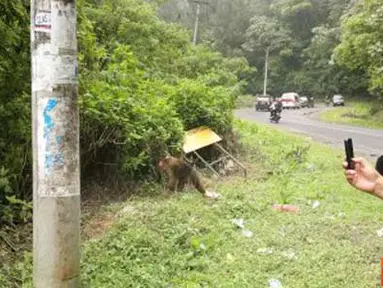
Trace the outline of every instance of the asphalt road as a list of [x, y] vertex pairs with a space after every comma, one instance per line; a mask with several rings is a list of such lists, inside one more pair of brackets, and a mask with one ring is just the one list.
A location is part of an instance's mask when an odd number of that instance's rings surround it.
[[375, 160], [377, 156], [383, 154], [383, 130], [379, 129], [371, 129], [345, 125], [327, 123], [317, 120], [317, 113], [325, 109], [337, 109], [333, 108], [317, 107], [319, 108], [307, 108], [296, 110], [283, 110], [282, 114], [282, 118], [278, 124], [269, 123], [269, 112], [256, 112], [254, 108], [245, 108], [236, 110], [235, 115], [240, 119], [264, 123], [277, 128], [311, 137], [313, 140], [336, 147], [343, 148], [344, 144], [343, 140], [350, 137], [353, 139], [354, 149], [354, 154], [366, 157]]

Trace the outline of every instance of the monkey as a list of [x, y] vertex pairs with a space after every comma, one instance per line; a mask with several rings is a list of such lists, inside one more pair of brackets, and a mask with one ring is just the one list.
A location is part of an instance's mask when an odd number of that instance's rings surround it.
[[167, 156], [161, 159], [158, 164], [160, 170], [166, 173], [169, 179], [168, 178], [167, 188], [171, 191], [182, 191], [186, 183], [191, 183], [201, 194], [205, 196], [209, 195], [206, 190], [196, 169], [189, 164], [185, 160], [171, 156]]
[[383, 176], [383, 155], [381, 156], [377, 159], [375, 168], [379, 173], [379, 174]]

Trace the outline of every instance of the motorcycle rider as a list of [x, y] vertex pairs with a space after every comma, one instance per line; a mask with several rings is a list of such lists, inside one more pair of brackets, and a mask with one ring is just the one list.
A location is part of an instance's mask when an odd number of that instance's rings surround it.
[[281, 101], [275, 100], [274, 98], [274, 100], [270, 106], [270, 119], [275, 119], [276, 116], [278, 116], [280, 117], [278, 114], [279, 112], [279, 115], [282, 111], [282, 105]]

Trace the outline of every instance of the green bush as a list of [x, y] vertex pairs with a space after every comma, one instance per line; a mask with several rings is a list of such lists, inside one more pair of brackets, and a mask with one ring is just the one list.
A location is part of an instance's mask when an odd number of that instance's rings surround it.
[[83, 171], [97, 170], [87, 168], [94, 163], [112, 163], [117, 165], [119, 172], [127, 173], [131, 177], [136, 177], [153, 170], [155, 161], [167, 152], [175, 152], [179, 150], [184, 130], [205, 125], [210, 127], [219, 133], [225, 133], [231, 129], [234, 100], [246, 84], [240, 81], [250, 70], [244, 58], [227, 59], [203, 46], [194, 46], [190, 44], [188, 33], [182, 28], [162, 22], [155, 16], [152, 6], [144, 1], [132, 0], [120, 0], [116, 1], [104, 0], [95, 5], [83, 4], [80, 9], [80, 41], [82, 65], [81, 88], [81, 103], [82, 127], [81, 134]]
[[187, 130], [200, 126], [208, 126], [217, 132], [223, 134], [231, 129], [232, 122], [233, 118], [232, 114], [232, 110], [234, 106], [234, 99], [226, 88], [222, 87], [218, 87], [210, 88], [200, 81], [188, 80], [184, 80], [179, 83], [170, 99], [174, 104], [177, 112]]
[[87, 164], [93, 155], [95, 161], [102, 161], [109, 162], [111, 159], [99, 158], [105, 156], [104, 147], [113, 152], [106, 157], [117, 159], [118, 167], [132, 176], [137, 176], [137, 172], [148, 172], [154, 164], [168, 149], [176, 151], [183, 136], [183, 127], [173, 108], [167, 103], [166, 98], [160, 96], [155, 88], [156, 82], [146, 82], [140, 83], [137, 90], [133, 93], [126, 89], [100, 81], [93, 84], [86, 95], [82, 96], [82, 144], [82, 150], [88, 152], [82, 155], [87, 159], [83, 161], [83, 165]]
[[[185, 129], [206, 125], [221, 133], [231, 130], [234, 100], [246, 86], [246, 78], [250, 70], [244, 58], [228, 59], [204, 46], [190, 44], [190, 32], [176, 25], [164, 23], [156, 15], [156, 6], [143, 0], [77, 0], [78, 27], [80, 95], [79, 100], [81, 120], [81, 167], [83, 177], [98, 175], [104, 179], [110, 175], [128, 179], [155, 175], [154, 164], [167, 152], [172, 153], [179, 152]], [[4, 167], [0, 175], [0, 221], [14, 222], [26, 220], [30, 214], [31, 186], [31, 127], [30, 82], [30, 73], [29, 4], [7, 0], [0, 5], [0, 10], [8, 12], [0, 20], [0, 120], [0, 167]], [[104, 167], [113, 167], [110, 171]]]
[[30, 22], [28, 14], [30, 4], [24, 4], [23, 1], [3, 0], [0, 4], [1, 15], [0, 20], [0, 131], [0, 223], [5, 222], [17, 223], [24, 221], [30, 211], [30, 204], [18, 199], [30, 200], [31, 196], [31, 152], [31, 143], [30, 88], [30, 47], [29, 28]]

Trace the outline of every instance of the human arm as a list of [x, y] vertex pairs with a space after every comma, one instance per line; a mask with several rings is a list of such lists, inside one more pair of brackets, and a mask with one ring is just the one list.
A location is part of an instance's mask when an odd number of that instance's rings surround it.
[[351, 185], [359, 190], [363, 191], [378, 197], [383, 200], [383, 178], [378, 172], [378, 171], [368, 164], [368, 162], [363, 158], [355, 158], [352, 160], [355, 164], [355, 170], [347, 170], [347, 162], [343, 163], [343, 167], [345, 171], [346, 179]]

